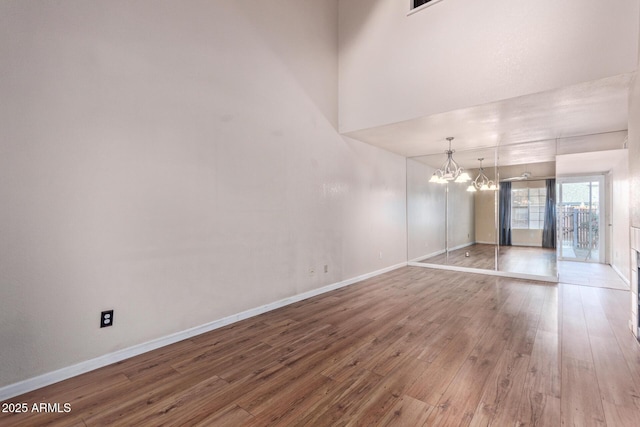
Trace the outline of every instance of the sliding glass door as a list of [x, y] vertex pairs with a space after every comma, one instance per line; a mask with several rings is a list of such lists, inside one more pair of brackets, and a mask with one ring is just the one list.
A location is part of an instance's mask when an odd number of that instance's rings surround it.
[[558, 243], [559, 259], [571, 261], [593, 262], [604, 263], [604, 210], [605, 205], [604, 190], [604, 175], [597, 176], [569, 177], [558, 179], [559, 200], [557, 209], [558, 225], [557, 229], [558, 235]]

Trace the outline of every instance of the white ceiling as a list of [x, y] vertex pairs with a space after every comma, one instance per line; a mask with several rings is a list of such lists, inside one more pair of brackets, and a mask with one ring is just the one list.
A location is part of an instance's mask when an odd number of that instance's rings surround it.
[[[554, 90], [500, 101], [367, 129], [350, 132], [345, 135], [408, 157], [427, 155], [436, 153], [442, 154], [447, 147], [446, 137], [454, 136], [453, 146], [456, 160], [466, 157], [463, 152], [480, 148], [530, 143], [508, 151], [501, 151], [501, 164], [507, 164], [507, 156], [517, 163], [531, 163], [551, 160], [562, 151], [557, 142], [574, 147], [564, 147], [564, 152], [579, 152], [582, 138], [572, 138], [627, 130], [628, 116], [628, 95], [632, 74], [628, 73]], [[469, 152], [467, 160], [490, 156]]]

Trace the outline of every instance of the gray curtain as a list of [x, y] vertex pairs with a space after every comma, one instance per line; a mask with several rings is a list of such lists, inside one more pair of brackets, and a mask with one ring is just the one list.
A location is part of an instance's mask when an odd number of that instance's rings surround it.
[[542, 237], [542, 247], [556, 249], [556, 206], [555, 202], [556, 184], [556, 179], [546, 179], [546, 198], [544, 220], [544, 225]]
[[512, 245], [511, 234], [511, 182], [500, 182], [499, 207], [499, 245], [508, 246]]

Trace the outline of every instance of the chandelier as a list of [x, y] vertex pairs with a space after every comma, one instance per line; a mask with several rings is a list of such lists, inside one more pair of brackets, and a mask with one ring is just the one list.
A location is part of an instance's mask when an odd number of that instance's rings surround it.
[[475, 179], [469, 186], [466, 190], [470, 192], [474, 192], [478, 190], [485, 191], [489, 191], [489, 190], [493, 191], [497, 190], [497, 186], [493, 181], [489, 180], [487, 176], [485, 175], [484, 170], [482, 166], [482, 162], [485, 158], [479, 158], [480, 164], [479, 174]]
[[449, 149], [445, 152], [447, 155], [447, 159], [441, 168], [436, 170], [429, 181], [442, 184], [445, 184], [451, 181], [458, 182], [467, 182], [471, 180], [470, 176], [456, 163], [452, 156], [454, 152], [451, 148], [451, 141], [455, 138], [451, 137], [447, 137], [449, 144]]

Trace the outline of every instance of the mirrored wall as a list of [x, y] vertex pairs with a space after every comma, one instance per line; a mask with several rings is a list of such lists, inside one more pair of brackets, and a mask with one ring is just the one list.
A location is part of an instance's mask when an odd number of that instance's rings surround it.
[[[463, 182], [448, 181], [444, 183], [434, 182], [433, 175], [448, 158], [445, 153], [407, 158], [408, 253], [410, 264], [431, 267], [557, 282], [556, 250], [550, 246], [549, 234], [555, 235], [555, 157], [555, 147], [539, 147], [539, 156], [532, 156], [537, 147], [528, 144], [460, 151], [453, 153], [454, 160], [469, 174], [471, 181]], [[526, 150], [527, 155], [522, 155], [522, 150]]]

